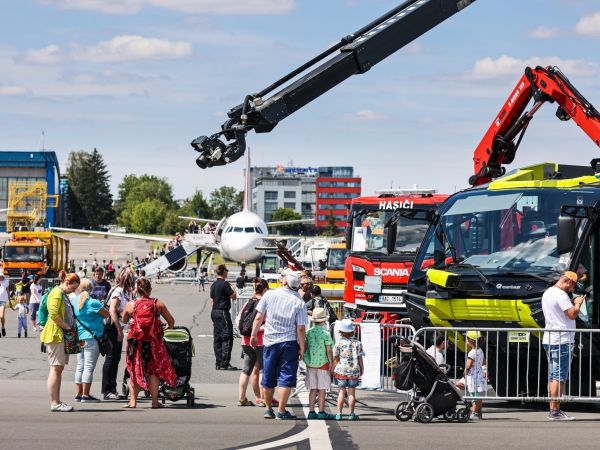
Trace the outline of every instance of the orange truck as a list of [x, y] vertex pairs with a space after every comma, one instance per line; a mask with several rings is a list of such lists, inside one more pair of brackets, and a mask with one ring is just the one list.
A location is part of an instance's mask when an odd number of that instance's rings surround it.
[[67, 270], [69, 246], [68, 240], [48, 231], [19, 231], [11, 233], [10, 237], [2, 247], [2, 266], [4, 274], [11, 277], [21, 276], [22, 272], [28, 271], [35, 274], [39, 274], [47, 278], [55, 278], [60, 270]]

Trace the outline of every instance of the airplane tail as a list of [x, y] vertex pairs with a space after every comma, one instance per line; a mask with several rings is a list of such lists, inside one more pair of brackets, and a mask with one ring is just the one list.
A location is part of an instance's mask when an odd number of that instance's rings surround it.
[[243, 211], [251, 211], [250, 207], [251, 203], [250, 197], [252, 192], [250, 185], [250, 148], [248, 147], [246, 151], [246, 164], [244, 172], [244, 184], [243, 207]]

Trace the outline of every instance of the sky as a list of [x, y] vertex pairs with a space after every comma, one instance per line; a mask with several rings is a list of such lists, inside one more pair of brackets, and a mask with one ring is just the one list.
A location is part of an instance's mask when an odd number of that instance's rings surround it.
[[[229, 109], [241, 103], [246, 94], [257, 92], [400, 3], [396, 0], [0, 0], [0, 150], [39, 150], [44, 130], [44, 148], [56, 151], [64, 171], [70, 151], [99, 149], [108, 166], [114, 193], [125, 174], [152, 174], [166, 178], [172, 185], [176, 199], [188, 197], [197, 189], [207, 194], [223, 184], [243, 189], [243, 159], [227, 166], [202, 170], [195, 165], [196, 154], [188, 144], [196, 137], [219, 131]], [[468, 186], [474, 150], [528, 65], [557, 65], [587, 99], [600, 108], [600, 2], [596, 0], [479, 0], [362, 75], [353, 76], [281, 122], [271, 133], [247, 135], [254, 165], [314, 166], [351, 165], [363, 180], [363, 195], [377, 189], [419, 186], [449, 193]], [[546, 104], [536, 115], [510, 168], [546, 161], [583, 165], [599, 155], [598, 148], [573, 122], [560, 122], [553, 116], [556, 108]]]

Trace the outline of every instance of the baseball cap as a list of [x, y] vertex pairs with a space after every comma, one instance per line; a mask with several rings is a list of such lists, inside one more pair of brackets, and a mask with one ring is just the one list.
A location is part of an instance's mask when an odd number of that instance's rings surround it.
[[287, 285], [290, 289], [295, 290], [299, 289], [300, 285], [300, 277], [298, 273], [290, 269], [286, 269], [283, 273], [282, 275], [286, 277], [287, 283]]
[[576, 273], [572, 271], [567, 271], [563, 273], [564, 278], [565, 277], [574, 283], [577, 283], [578, 277]]

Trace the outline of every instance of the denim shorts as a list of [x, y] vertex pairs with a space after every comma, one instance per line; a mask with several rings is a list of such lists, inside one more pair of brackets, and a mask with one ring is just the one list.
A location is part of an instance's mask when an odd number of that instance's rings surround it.
[[289, 341], [287, 342], [277, 343], [263, 348], [263, 369], [262, 386], [267, 388], [282, 387], [296, 387], [296, 374], [298, 369], [299, 357], [299, 344], [295, 341]]
[[573, 344], [568, 344], [552, 345], [544, 344], [543, 346], [546, 352], [548, 363], [548, 380], [550, 381], [555, 380], [563, 383], [567, 381], [573, 352]]
[[355, 388], [359, 385], [360, 381], [359, 379], [346, 379], [336, 378], [336, 383], [338, 388]]

